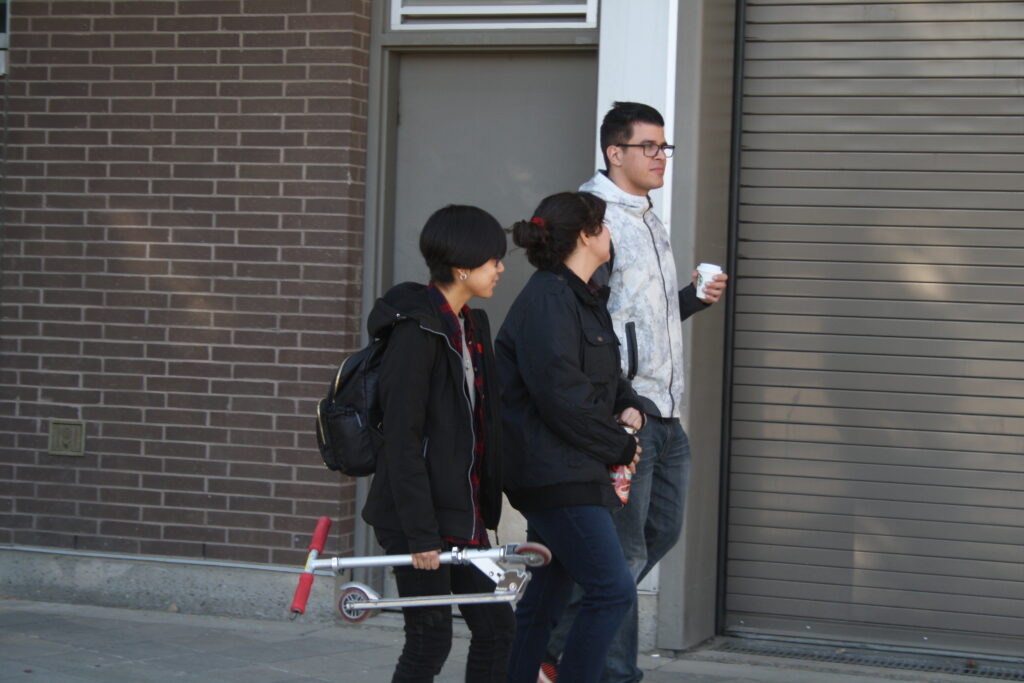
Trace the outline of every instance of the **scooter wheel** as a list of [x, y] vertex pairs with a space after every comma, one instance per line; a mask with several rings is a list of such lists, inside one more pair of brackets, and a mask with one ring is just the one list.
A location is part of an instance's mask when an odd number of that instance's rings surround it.
[[369, 601], [369, 596], [362, 588], [356, 587], [349, 587], [342, 592], [338, 604], [339, 610], [343, 619], [348, 622], [353, 623], [358, 623], [367, 619], [376, 614], [380, 610], [366, 609], [357, 609], [352, 606], [358, 603], [363, 603]]
[[525, 564], [530, 567], [540, 567], [549, 564], [552, 558], [550, 550], [542, 544], [530, 542], [526, 542], [518, 545], [515, 551], [515, 555], [524, 556]]

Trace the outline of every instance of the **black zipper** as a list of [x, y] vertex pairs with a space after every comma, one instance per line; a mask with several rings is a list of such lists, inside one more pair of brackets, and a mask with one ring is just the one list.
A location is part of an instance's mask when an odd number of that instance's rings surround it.
[[[461, 381], [463, 392], [466, 399], [466, 404], [470, 411], [469, 418], [469, 422], [472, 439], [471, 442], [471, 453], [470, 466], [467, 472], [467, 482], [470, 492], [470, 503], [472, 522], [471, 528], [472, 532], [468, 539], [476, 539], [476, 527], [477, 521], [475, 505], [473, 498], [472, 485], [472, 472], [476, 461], [475, 454], [476, 437], [474, 423], [473, 425], [472, 404], [468, 392], [468, 388], [465, 381]], [[438, 331], [430, 329], [420, 324], [420, 328], [429, 333], [434, 334], [443, 338], [448, 348], [459, 357], [460, 365], [462, 361], [462, 355], [455, 350], [448, 336]]]

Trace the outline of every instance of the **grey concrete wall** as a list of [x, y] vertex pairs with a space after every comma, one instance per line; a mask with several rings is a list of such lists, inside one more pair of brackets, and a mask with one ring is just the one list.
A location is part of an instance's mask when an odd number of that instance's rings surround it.
[[[193, 614], [242, 617], [275, 620], [287, 620], [299, 573], [287, 571], [271, 571], [256, 567], [201, 566], [169, 563], [168, 558], [122, 559], [0, 549], [0, 597], [53, 602], [171, 611]], [[327, 623], [336, 621], [335, 577], [318, 575], [314, 582], [305, 614], [298, 618], [311, 623]]]
[[[698, 261], [727, 264], [729, 186], [735, 4], [732, 0], [703, 0], [680, 3], [677, 54], [676, 115], [677, 174], [673, 190], [673, 246], [681, 279], [687, 278]], [[661, 563], [657, 647], [668, 649], [689, 649], [714, 635], [717, 566], [725, 316], [724, 300], [686, 322], [686, 391], [688, 408], [684, 418], [693, 454], [683, 534], [679, 544]]]

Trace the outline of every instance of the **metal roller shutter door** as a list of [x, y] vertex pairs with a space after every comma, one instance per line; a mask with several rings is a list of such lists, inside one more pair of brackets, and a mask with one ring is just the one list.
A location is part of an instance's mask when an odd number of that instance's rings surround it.
[[1024, 647], [1024, 197], [1024, 2], [781, 2], [749, 0], [746, 11], [736, 324], [731, 434], [725, 632], [1019, 655]]

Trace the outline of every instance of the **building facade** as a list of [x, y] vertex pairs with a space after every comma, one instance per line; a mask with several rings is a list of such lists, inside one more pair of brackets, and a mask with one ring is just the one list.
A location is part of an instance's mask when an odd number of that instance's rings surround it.
[[[1017, 2], [707, 0], [441, 3], [424, 0], [65, 0], [16, 0], [11, 6], [5, 108], [2, 363], [1, 562], [32, 549], [193, 560], [216, 574], [227, 562], [269, 567], [301, 564], [315, 516], [335, 519], [329, 552], [370, 553], [373, 545], [356, 515], [364, 483], [339, 478], [318, 465], [311, 411], [338, 359], [361, 343], [361, 311], [393, 282], [424, 277], [414, 238], [427, 215], [448, 202], [480, 204], [508, 225], [553, 191], [575, 188], [597, 165], [596, 125], [613, 100], [633, 99], [659, 107], [677, 151], [655, 205], [670, 228], [679, 273], [704, 260], [724, 264], [732, 277], [728, 300], [686, 323], [688, 426], [695, 455], [683, 539], [644, 588], [649, 646], [686, 650], [717, 634], [992, 655], [1018, 654], [1024, 631], [1024, 459], [1021, 268], [1024, 264], [1024, 102], [1019, 93], [1024, 11]], [[490, 313], [499, 319], [531, 269], [514, 251]]]

